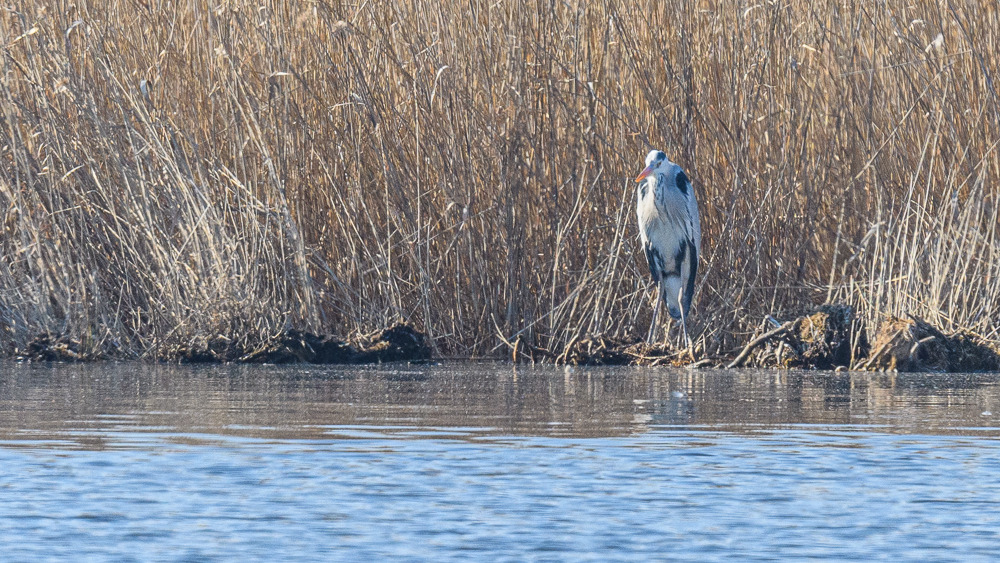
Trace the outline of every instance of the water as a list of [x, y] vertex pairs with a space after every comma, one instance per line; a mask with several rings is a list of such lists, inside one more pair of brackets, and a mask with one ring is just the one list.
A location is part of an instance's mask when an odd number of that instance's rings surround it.
[[1000, 547], [1000, 375], [884, 375], [783, 372], [533, 368], [487, 365], [348, 367], [181, 367], [134, 365], [0, 365], [0, 559], [5, 561], [86, 560], [106, 561], [557, 560], [757, 560], [827, 558], [839, 560], [992, 560]]

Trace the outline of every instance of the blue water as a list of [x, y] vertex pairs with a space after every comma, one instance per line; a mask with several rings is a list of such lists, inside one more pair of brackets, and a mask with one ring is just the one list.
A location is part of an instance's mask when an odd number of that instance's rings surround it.
[[0, 363], [0, 557], [5, 561], [82, 560], [108, 561], [553, 560], [758, 560], [826, 558], [837, 560], [994, 560], [1000, 544], [1000, 432], [993, 413], [1000, 397], [999, 376], [902, 376], [767, 372], [691, 372], [666, 370], [537, 368], [529, 370], [489, 365], [307, 369], [291, 367], [33, 366]]

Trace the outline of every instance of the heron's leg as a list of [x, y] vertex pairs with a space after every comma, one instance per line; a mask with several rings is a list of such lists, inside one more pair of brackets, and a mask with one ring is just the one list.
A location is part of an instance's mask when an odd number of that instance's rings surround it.
[[670, 340], [670, 335], [673, 329], [673, 324], [674, 320], [672, 316], [668, 317], [663, 339], [662, 344], [665, 348], [669, 346]]
[[647, 346], [651, 346], [655, 340], [657, 326], [658, 314], [661, 298], [661, 293], [659, 283], [655, 284], [656, 292], [656, 296], [652, 319], [647, 338]]
[[[686, 328], [686, 319], [683, 307], [681, 305], [681, 325], [684, 345], [688, 354], [694, 362], [694, 356], [693, 347]], [[683, 289], [679, 292], [678, 299], [678, 303], [683, 303]]]

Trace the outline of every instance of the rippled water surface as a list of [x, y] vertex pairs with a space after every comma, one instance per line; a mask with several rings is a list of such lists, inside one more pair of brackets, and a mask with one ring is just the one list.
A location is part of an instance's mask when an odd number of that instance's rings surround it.
[[841, 560], [993, 560], [1000, 549], [1000, 375], [894, 375], [650, 369], [527, 368], [499, 365], [340, 367], [179, 367], [136, 365], [0, 365], [0, 558], [4, 561], [389, 560], [756, 560], [826, 558]]

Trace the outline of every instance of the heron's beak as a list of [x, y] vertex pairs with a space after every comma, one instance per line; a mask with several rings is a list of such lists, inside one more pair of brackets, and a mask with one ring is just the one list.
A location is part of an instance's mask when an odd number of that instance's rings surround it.
[[652, 173], [653, 169], [653, 164], [645, 168], [634, 181], [638, 183], [644, 180], [648, 176]]

